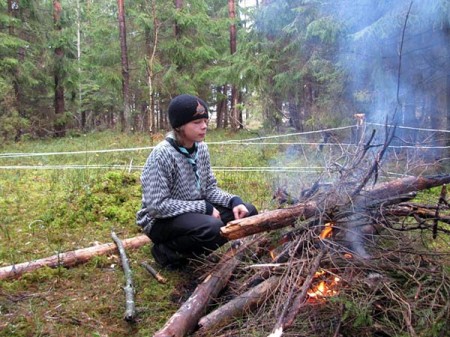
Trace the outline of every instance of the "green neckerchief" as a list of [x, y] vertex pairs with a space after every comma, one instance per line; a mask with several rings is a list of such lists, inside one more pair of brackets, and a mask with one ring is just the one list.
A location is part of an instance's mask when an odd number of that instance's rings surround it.
[[178, 146], [173, 138], [167, 137], [166, 140], [179, 152], [184, 155], [184, 156], [191, 165], [195, 176], [197, 189], [200, 190], [200, 176], [197, 168], [198, 148], [197, 142], [194, 142], [194, 149], [193, 156], [191, 155], [185, 147], [179, 146]]

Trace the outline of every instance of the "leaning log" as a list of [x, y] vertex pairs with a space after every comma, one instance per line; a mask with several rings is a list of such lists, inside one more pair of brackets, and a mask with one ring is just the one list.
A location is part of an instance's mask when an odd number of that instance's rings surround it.
[[[57, 268], [58, 267], [69, 267], [84, 263], [96, 256], [108, 254], [118, 251], [115, 243], [108, 243], [99, 245], [58, 254], [48, 257], [36, 260], [3, 267], [0, 268], [0, 280], [19, 277], [25, 273], [31, 272], [43, 267]], [[123, 246], [126, 248], [138, 248], [150, 242], [150, 239], [145, 235], [141, 235], [139, 236], [123, 240]]]
[[319, 213], [317, 202], [305, 202], [286, 208], [273, 210], [237, 220], [232, 221], [227, 223], [227, 225], [221, 228], [221, 234], [228, 239], [237, 239], [254, 234], [266, 231], [271, 231], [292, 225], [298, 219], [305, 220], [314, 216]]
[[203, 282], [197, 286], [193, 293], [189, 298], [179, 309], [166, 323], [161, 329], [154, 334], [154, 337], [180, 337], [185, 336], [194, 331], [198, 322], [211, 302], [227, 284], [234, 270], [240, 262], [240, 257], [246, 249], [247, 245], [236, 247], [232, 245], [230, 249], [226, 252], [212, 272], [208, 274]]
[[280, 275], [273, 275], [265, 281], [221, 306], [199, 320], [199, 329], [196, 333], [197, 336], [207, 335], [211, 332], [213, 328], [217, 328], [223, 326], [228, 322], [256, 308], [273, 295], [275, 290], [279, 285], [280, 279]]
[[[351, 195], [351, 193], [337, 194], [330, 193], [326, 200], [317, 201], [313, 200], [304, 203], [300, 203], [287, 208], [270, 211], [253, 216], [237, 220], [233, 220], [221, 229], [221, 234], [228, 239], [237, 239], [250, 235], [282, 228], [294, 224], [298, 220], [305, 220], [313, 217], [321, 213], [332, 220], [337, 213], [347, 213], [356, 208], [363, 208], [374, 207], [383, 203], [387, 200], [401, 196], [409, 193], [428, 189], [450, 183], [450, 175], [440, 175], [442, 176], [420, 177], [406, 177], [375, 185], [375, 187], [361, 191], [360, 194], [352, 199], [344, 197]], [[326, 205], [325, 210], [321, 205]]]

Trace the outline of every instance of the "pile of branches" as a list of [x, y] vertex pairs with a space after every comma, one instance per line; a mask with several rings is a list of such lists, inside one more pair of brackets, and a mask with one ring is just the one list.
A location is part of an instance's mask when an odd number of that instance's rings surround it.
[[[218, 252], [219, 263], [214, 264], [204, 263], [200, 271], [208, 270], [191, 296], [154, 336], [283, 336], [395, 336], [399, 335], [420, 336], [444, 336], [449, 329], [450, 305], [448, 301], [450, 290], [448, 239], [450, 232], [450, 209], [446, 196], [446, 186], [450, 181], [450, 175], [428, 176], [410, 176], [378, 183], [382, 160], [395, 134], [395, 129], [386, 128], [384, 143], [376, 147], [379, 151], [373, 151], [374, 133], [351, 154], [331, 165], [338, 168], [339, 179], [333, 184], [325, 183], [320, 179], [297, 197], [291, 197], [283, 190], [275, 194], [280, 201], [292, 203], [248, 218], [232, 221], [223, 228], [222, 234], [232, 241], [227, 252]], [[413, 203], [419, 192], [441, 186], [440, 196], [431, 203]]]

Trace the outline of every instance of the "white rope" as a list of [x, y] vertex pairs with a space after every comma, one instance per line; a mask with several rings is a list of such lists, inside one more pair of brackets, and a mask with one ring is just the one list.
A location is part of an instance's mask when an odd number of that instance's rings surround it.
[[[257, 140], [273, 139], [294, 136], [306, 135], [336, 130], [341, 130], [356, 127], [354, 126], [349, 126], [312, 131], [307, 132], [293, 133], [282, 135], [277, 135], [262, 137], [251, 138], [239, 140], [233, 140], [213, 142], [207, 142], [208, 145], [265, 145], [278, 145], [321, 146], [329, 146], [348, 147], [357, 146], [356, 144], [350, 143], [334, 143], [312, 142], [253, 142]], [[37, 157], [38, 156], [71, 155], [81, 154], [82, 155], [103, 153], [128, 152], [146, 150], [152, 150], [155, 146], [148, 146], [146, 147], [124, 148], [114, 149], [92, 150], [77, 151], [29, 153], [0, 153], [0, 159], [5, 158]], [[430, 146], [408, 145], [392, 145], [388, 148], [406, 149], [408, 148], [423, 149], [449, 149], [450, 146]], [[450, 132], [449, 130], [424, 129], [398, 126], [398, 128], [435, 132]], [[367, 124], [379, 126], [387, 126], [383, 124], [368, 123]], [[391, 125], [386, 125], [391, 127]]]
[[154, 149], [154, 145], [150, 147], [125, 148], [117, 149], [92, 150], [77, 151], [55, 152], [28, 153], [0, 153], [0, 158], [9, 158], [28, 157], [41, 156], [64, 155], [87, 154], [91, 153], [92, 154], [98, 153], [121, 152], [134, 151]]
[[384, 124], [367, 122], [366, 125], [372, 125], [384, 127], [386, 126], [389, 127], [394, 127], [394, 126], [399, 129], [405, 129], [421, 131], [434, 132], [450, 133], [450, 130], [436, 129], [420, 128], [404, 126], [386, 125]]
[[304, 135], [308, 135], [318, 133], [328, 132], [330, 131], [341, 130], [356, 127], [356, 125], [350, 125], [352, 126], [348, 126], [333, 128], [320, 130], [304, 132], [286, 134], [280, 135], [266, 136], [262, 136], [251, 138], [240, 140], [232, 140], [221, 142], [213, 142], [207, 144], [222, 144], [239, 143], [249, 141], [257, 140], [270, 139], [287, 137]]
[[[62, 152], [54, 152], [32, 153], [8, 153], [0, 154], [0, 159], [7, 158], [13, 159], [14, 158], [34, 157], [41, 156], [66, 155], [86, 154], [90, 154], [112, 152], [120, 152], [129, 151], [127, 152], [152, 149], [155, 147], [138, 147], [140, 148], [117, 149], [84, 151]], [[241, 145], [287, 145], [310, 146], [320, 146], [355, 147], [358, 145], [349, 143], [326, 143], [304, 142], [267, 142], [255, 143], [251, 142], [245, 143], [221, 143], [218, 142], [214, 143], [206, 143], [209, 145]], [[449, 149], [450, 146], [431, 146], [409, 145], [390, 145], [389, 148], [396, 149], [421, 149], [425, 150], [430, 149]], [[382, 144], [377, 145], [382, 147]]]
[[[53, 170], [82, 169], [112, 169], [132, 171], [133, 170], [142, 170], [144, 166], [118, 165], [80, 165], [74, 164], [72, 165], [26, 165], [4, 166], [0, 166], [0, 169], [7, 170]], [[317, 166], [307, 167], [262, 167], [219, 167], [212, 167], [212, 171], [254, 172], [315, 172], [324, 170], [326, 168]]]

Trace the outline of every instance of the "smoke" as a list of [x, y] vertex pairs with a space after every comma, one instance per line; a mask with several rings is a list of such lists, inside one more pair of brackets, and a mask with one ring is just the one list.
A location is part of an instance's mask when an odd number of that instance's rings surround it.
[[[440, 95], [445, 95], [446, 77], [449, 71], [449, 40], [447, 28], [449, 19], [448, 2], [444, 0], [424, 1], [413, 1], [406, 0], [386, 1], [359, 0], [361, 1], [335, 1], [332, 5], [332, 10], [347, 29], [340, 42], [340, 63], [350, 77], [349, 86], [352, 97], [361, 112], [366, 114], [368, 121], [383, 123], [387, 115], [393, 119], [396, 110], [396, 121], [401, 125], [422, 126], [431, 120], [438, 107], [432, 103], [437, 101]], [[324, 5], [323, 10], [328, 11], [330, 7]]]

